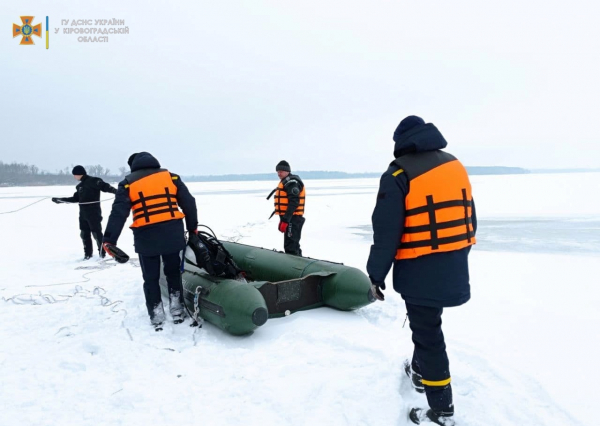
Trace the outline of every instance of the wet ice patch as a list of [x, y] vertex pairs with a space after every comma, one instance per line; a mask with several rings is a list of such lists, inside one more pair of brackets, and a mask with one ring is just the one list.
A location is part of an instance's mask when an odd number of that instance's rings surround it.
[[[474, 249], [479, 250], [503, 252], [556, 253], [589, 254], [600, 254], [600, 218], [580, 218], [576, 219], [556, 218], [512, 218], [510, 219], [478, 219], [477, 243]], [[371, 225], [361, 225], [350, 228], [353, 233], [371, 242], [373, 237]]]
[[477, 237], [478, 242], [477, 249], [491, 251], [508, 251], [546, 253], [584, 253], [589, 254], [600, 253], [600, 220], [596, 218], [580, 219], [538, 219], [479, 220], [478, 224]]

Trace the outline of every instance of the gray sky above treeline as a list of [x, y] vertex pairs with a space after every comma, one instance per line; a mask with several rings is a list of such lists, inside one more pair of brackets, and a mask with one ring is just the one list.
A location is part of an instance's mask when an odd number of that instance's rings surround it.
[[[155, 0], [84, 2], [43, 0], [34, 3], [6, 2], [0, 6], [0, 22], [6, 31], [0, 39], [0, 161], [28, 162], [50, 172], [71, 164], [101, 164], [116, 171], [134, 151], [147, 150], [176, 173], [191, 175], [270, 172], [281, 158], [289, 161], [295, 170], [383, 171], [392, 159], [392, 132], [403, 117], [414, 113], [435, 124], [449, 141], [448, 150], [470, 166], [516, 166], [530, 168], [599, 167], [600, 145], [595, 116], [600, 110], [600, 27], [596, 23], [600, 7], [593, 1], [440, 1], [286, 1], [276, 0], [159, 2]], [[62, 34], [74, 19], [124, 19], [130, 34], [109, 35], [109, 43], [78, 43], [76, 34]], [[50, 19], [50, 49], [46, 51], [44, 38], [34, 38], [35, 46], [19, 46], [19, 40], [8, 36], [8, 29], [24, 14], [35, 15], [34, 24]]]

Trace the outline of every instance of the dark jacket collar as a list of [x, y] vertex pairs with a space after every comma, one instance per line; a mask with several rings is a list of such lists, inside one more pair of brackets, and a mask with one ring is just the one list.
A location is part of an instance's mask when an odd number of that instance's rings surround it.
[[81, 179], [79, 181], [77, 185], [78, 186], [83, 184], [86, 179], [88, 179], [89, 176], [86, 174], [87, 175], [83, 175]]

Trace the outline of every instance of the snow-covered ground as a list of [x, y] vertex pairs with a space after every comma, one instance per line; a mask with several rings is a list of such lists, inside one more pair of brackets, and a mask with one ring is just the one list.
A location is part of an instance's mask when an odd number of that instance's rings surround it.
[[[412, 346], [402, 299], [388, 288], [385, 301], [351, 313], [323, 308], [269, 321], [251, 336], [233, 337], [206, 323], [202, 330], [169, 324], [158, 334], [149, 326], [143, 298], [141, 272], [134, 258], [131, 233], [125, 229], [118, 245], [133, 256], [133, 261], [123, 266], [96, 258], [83, 263], [77, 220], [77, 205], [56, 205], [47, 199], [19, 212], [0, 216], [0, 425], [130, 425], [147, 424], [264, 425], [406, 425], [408, 408], [427, 405], [424, 397], [412, 391], [401, 369], [403, 360], [410, 357]], [[600, 174], [547, 175], [477, 176], [472, 178], [479, 219], [479, 243], [471, 254], [472, 300], [464, 306], [446, 310], [443, 317], [451, 368], [458, 425], [599, 425], [593, 394], [600, 379], [597, 366], [600, 317], [598, 278], [600, 259]], [[341, 262], [364, 269], [371, 241], [368, 227], [378, 185], [378, 179], [307, 181], [307, 211], [302, 243], [304, 255]], [[196, 198], [201, 222], [210, 225], [220, 237], [269, 248], [283, 248], [275, 220], [267, 221], [273, 205], [264, 199], [276, 182], [189, 183]], [[14, 210], [47, 196], [70, 196], [72, 187], [0, 188], [0, 212]], [[102, 203], [106, 222], [111, 201]]]

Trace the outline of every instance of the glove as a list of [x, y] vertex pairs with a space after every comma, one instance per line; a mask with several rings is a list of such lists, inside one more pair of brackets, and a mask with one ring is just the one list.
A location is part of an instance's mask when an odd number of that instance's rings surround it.
[[193, 231], [188, 231], [189, 233], [188, 238], [188, 242], [191, 247], [197, 246], [201, 242], [198, 235], [198, 231], [197, 229]]
[[279, 224], [278, 229], [281, 233], [285, 233], [288, 227], [288, 222], [281, 221]]
[[58, 198], [54, 197], [50, 200], [53, 202], [57, 204], [58, 204], [63, 202], [61, 198]]
[[198, 235], [198, 230], [189, 232], [188, 241], [190, 244], [190, 245], [194, 246], [195, 245], [200, 241]]
[[371, 293], [373, 297], [377, 300], [382, 301], [384, 301], [384, 295], [381, 290], [385, 290], [386, 286], [384, 282], [379, 283], [375, 282], [372, 281], [371, 288]]

